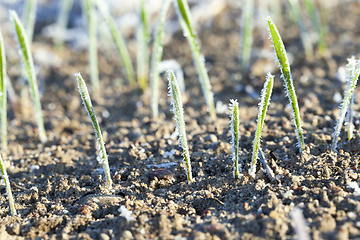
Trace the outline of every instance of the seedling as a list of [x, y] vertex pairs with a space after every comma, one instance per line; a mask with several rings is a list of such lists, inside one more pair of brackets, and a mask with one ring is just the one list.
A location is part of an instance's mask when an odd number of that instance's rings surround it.
[[32, 96], [34, 102], [35, 108], [36, 117], [38, 126], [39, 137], [41, 142], [44, 143], [47, 141], [46, 133], [45, 131], [41, 106], [36, 77], [33, 60], [28, 39], [24, 28], [15, 11], [10, 11], [10, 15], [11, 15], [14, 23], [15, 29], [15, 35], [19, 43], [19, 47], [25, 68], [28, 78]]
[[1, 31], [0, 29], [0, 83], [1, 103], [1, 133], [2, 149], [3, 151], [7, 151], [7, 95], [6, 66], [6, 59], [4, 43]]
[[105, 147], [100, 128], [91, 102], [90, 96], [87, 89], [85, 82], [80, 73], [76, 74], [75, 75], [78, 85], [79, 91], [84, 105], [87, 111], [93, 125], [98, 144], [98, 151], [99, 153], [97, 158], [101, 163], [102, 161], [106, 179], [106, 185], [108, 189], [112, 189], [112, 182], [110, 173], [110, 169], [108, 163], [108, 159]]
[[242, 26], [241, 37], [242, 41], [241, 46], [242, 44], [241, 67], [242, 71], [244, 72], [248, 70], [250, 60], [252, 43], [253, 39], [252, 40], [253, 22], [253, 0], [247, 0], [245, 6], [244, 10], [242, 14], [242, 22], [241, 20]]
[[94, 91], [94, 94], [98, 94], [100, 85], [99, 82], [98, 58], [97, 53], [97, 21], [95, 8], [94, 1], [92, 0], [83, 0], [83, 6], [84, 14], [86, 15], [88, 31], [89, 42], [88, 49], [88, 53], [90, 73], [90, 77], [93, 91]]
[[270, 102], [272, 91], [274, 79], [274, 76], [269, 73], [268, 72], [266, 79], [266, 81], [262, 90], [260, 99], [258, 116], [257, 121], [257, 126], [253, 143], [253, 152], [252, 156], [251, 169], [249, 170], [249, 174], [253, 177], [255, 177], [256, 169], [256, 165], [260, 146], [261, 134], [266, 114], [267, 109]]
[[4, 180], [7, 193], [8, 197], [9, 205], [10, 205], [11, 213], [13, 216], [16, 215], [16, 211], [14, 201], [12, 194], [9, 180], [3, 159], [2, 158], [0, 153], [0, 166], [2, 174]]
[[139, 23], [136, 36], [137, 36], [137, 73], [138, 83], [140, 87], [144, 92], [148, 84], [149, 59], [149, 53], [150, 55], [149, 46], [149, 40], [150, 38], [148, 18], [144, 0], [141, 0], [140, 4], [139, 15]]
[[165, 60], [160, 62], [158, 66], [159, 71], [160, 73], [168, 69], [173, 69], [175, 73], [180, 89], [183, 93], [185, 91], [184, 74], [180, 64], [175, 60], [173, 59], [169, 59], [171, 60]]
[[193, 181], [192, 176], [191, 169], [191, 165], [188, 145], [187, 142], [185, 127], [185, 123], [184, 118], [182, 101], [180, 89], [174, 73], [172, 72], [174, 71], [169, 70], [168, 72], [169, 90], [169, 96], [171, 96], [173, 109], [172, 110], [174, 113], [174, 118], [176, 122], [177, 132], [178, 130], [179, 136], [179, 143], [183, 150], [183, 155], [186, 167], [187, 178], [189, 182]]
[[305, 26], [302, 20], [300, 6], [298, 0], [289, 0], [289, 3], [291, 11], [291, 15], [294, 19], [298, 25], [300, 30], [300, 35], [301, 39], [305, 52], [305, 56], [307, 60], [307, 61], [311, 62], [313, 60], [314, 56], [313, 51], [313, 47], [312, 43], [311, 38], [306, 30]]
[[292, 107], [294, 119], [294, 123], [296, 128], [296, 132], [298, 137], [298, 147], [300, 148], [300, 152], [304, 150], [305, 146], [301, 124], [301, 122], [298, 103], [292, 78], [289, 61], [287, 57], [286, 51], [283, 42], [279, 33], [275, 25], [269, 16], [267, 19], [269, 30], [269, 35], [273, 43], [274, 51], [277, 60], [279, 64], [278, 66], [282, 74], [281, 75], [285, 82], [286, 94]]
[[[352, 138], [353, 134], [353, 130], [354, 126], [353, 123], [354, 111], [353, 107], [354, 103], [354, 94], [351, 98], [348, 109], [347, 114], [346, 123], [347, 121], [348, 137], [349, 142]], [[351, 87], [351, 81], [354, 77], [355, 70], [356, 64], [355, 56], [351, 56], [353, 57], [350, 59], [348, 59], [347, 70], [347, 77], [346, 82], [348, 91]]]
[[73, 0], [62, 0], [60, 10], [57, 21], [57, 25], [56, 36], [54, 41], [55, 47], [55, 49], [59, 50], [62, 49], [62, 48], [64, 44], [64, 35], [66, 31], [66, 27], [67, 27], [69, 13], [73, 5]]
[[133, 86], [135, 85], [135, 76], [134, 71], [129, 53], [126, 47], [125, 41], [114, 20], [110, 13], [105, 4], [105, 1], [99, 0], [95, 0], [98, 8], [100, 11], [110, 30], [117, 48], [122, 60], [128, 79], [130, 85]]
[[37, 4], [37, 0], [27, 0], [25, 6], [22, 18], [22, 21], [25, 25], [26, 23], [25, 27], [27, 36], [28, 36], [29, 41], [30, 45], [33, 39], [34, 28], [36, 17]]
[[318, 38], [319, 43], [318, 44], [318, 48], [320, 53], [324, 53], [325, 52], [327, 48], [325, 39], [326, 35], [326, 26], [323, 25], [320, 18], [318, 11], [317, 11], [314, 3], [313, 0], [304, 0], [304, 3], [308, 13], [313, 26], [314, 26], [315, 29], [319, 39]]
[[162, 42], [163, 37], [164, 33], [164, 26], [165, 22], [166, 14], [172, 0], [164, 0], [162, 6], [161, 10], [159, 14], [159, 18], [157, 28], [155, 33], [155, 37], [153, 46], [153, 50], [151, 58], [151, 70], [150, 74], [151, 94], [151, 105], [152, 115], [154, 119], [158, 119], [158, 103], [159, 99], [158, 95], [159, 89], [159, 64], [162, 58], [163, 51]]
[[[349, 87], [346, 92], [342, 102], [340, 106], [340, 115], [336, 124], [334, 133], [332, 135], [333, 138], [331, 147], [332, 151], [336, 152], [337, 142], [338, 144], [338, 139], [344, 119], [353, 95], [359, 77], [360, 69], [360, 60], [356, 60], [356, 63], [354, 73], [351, 77], [351, 79], [349, 79], [350, 83]], [[351, 71], [351, 66], [349, 66], [351, 62], [351, 60], [350, 59], [348, 66], [348, 71]]]
[[239, 115], [238, 104], [237, 100], [235, 100], [231, 99], [230, 101], [229, 108], [231, 112], [230, 113], [230, 132], [232, 137], [231, 141], [231, 145], [233, 164], [234, 168], [233, 175], [235, 179], [239, 179], [239, 162], [238, 164], [239, 158]]
[[205, 61], [204, 57], [200, 52], [200, 48], [196, 34], [194, 30], [191, 16], [188, 4], [186, 0], [175, 0], [176, 9], [178, 14], [179, 18], [184, 34], [188, 40], [192, 52], [194, 63], [196, 67], [199, 78], [206, 103], [211, 117], [216, 118], [216, 113], [214, 103], [213, 94], [211, 90], [212, 87], [210, 81], [207, 71], [205, 67]]

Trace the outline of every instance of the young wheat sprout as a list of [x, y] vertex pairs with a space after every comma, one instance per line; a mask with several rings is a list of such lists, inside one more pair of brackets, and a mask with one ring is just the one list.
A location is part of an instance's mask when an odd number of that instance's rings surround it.
[[231, 99], [230, 102], [229, 106], [230, 112], [230, 132], [232, 137], [231, 141], [231, 145], [233, 164], [234, 168], [233, 175], [235, 179], [239, 179], [239, 162], [238, 164], [239, 158], [239, 115], [238, 104], [237, 100], [235, 100]]
[[296, 132], [298, 137], [298, 145], [301, 153], [305, 149], [305, 145], [304, 140], [300, 117], [299, 108], [292, 77], [290, 69], [290, 65], [283, 42], [279, 33], [276, 27], [269, 16], [267, 19], [268, 24], [269, 36], [273, 43], [274, 51], [277, 61], [278, 61], [280, 70], [282, 74], [281, 75], [285, 82], [286, 94], [292, 107], [294, 119], [294, 123], [296, 128]]
[[33, 60], [28, 39], [24, 28], [15, 11], [10, 11], [10, 14], [14, 23], [15, 30], [15, 34], [18, 41], [21, 54], [24, 66], [27, 74], [32, 96], [34, 102], [37, 122], [38, 126], [39, 137], [41, 142], [44, 143], [47, 141], [47, 138], [44, 126], [41, 106], [36, 77]]
[[253, 41], [252, 37], [253, 25], [253, 11], [254, 13], [253, 6], [253, 0], [246, 0], [246, 2], [242, 15], [241, 24], [242, 22], [241, 40], [242, 38], [241, 46], [242, 44], [241, 58], [240, 56], [241, 62], [241, 68], [244, 73], [248, 70], [250, 61], [252, 43]]
[[175, 73], [180, 89], [183, 93], [185, 91], [184, 74], [180, 64], [175, 60], [173, 59], [169, 59], [171, 60], [164, 60], [159, 63], [158, 68], [160, 73], [165, 71], [168, 69], [173, 69], [173, 70]]
[[137, 73], [138, 83], [140, 87], [143, 91], [147, 88], [148, 84], [149, 57], [149, 42], [150, 38], [148, 18], [145, 4], [145, 0], [141, 0], [140, 4], [139, 15], [139, 22], [137, 31], [136, 35], [137, 41], [137, 54], [136, 52], [137, 60]]
[[33, 39], [34, 27], [36, 18], [37, 4], [37, 0], [27, 0], [25, 6], [22, 18], [22, 21], [25, 25], [26, 33], [28, 37], [29, 41], [30, 45]]
[[14, 201], [12, 194], [9, 180], [3, 159], [2, 158], [0, 153], [0, 167], [2, 175], [4, 180], [7, 193], [8, 197], [9, 205], [10, 205], [11, 213], [13, 216], [16, 215], [16, 211]]
[[164, 28], [166, 14], [172, 0], [164, 0], [162, 6], [161, 10], [159, 14], [159, 18], [157, 28], [155, 33], [155, 37], [153, 46], [153, 50], [151, 58], [150, 85], [151, 83], [151, 106], [153, 120], [158, 118], [158, 103], [159, 99], [158, 95], [159, 89], [159, 64], [162, 58], [163, 50], [162, 43]]
[[76, 74], [75, 75], [78, 85], [79, 91], [84, 105], [87, 111], [93, 125], [98, 144], [98, 149], [99, 153], [98, 158], [103, 164], [106, 180], [106, 185], [108, 189], [112, 189], [112, 182], [110, 173], [110, 169], [108, 163], [108, 159], [105, 147], [100, 128], [91, 102], [90, 96], [87, 89], [85, 82], [80, 73]]
[[57, 21], [56, 34], [54, 41], [55, 49], [59, 50], [62, 49], [62, 48], [64, 44], [64, 36], [66, 32], [66, 29], [68, 21], [69, 13], [73, 5], [73, 1], [75, 0], [63, 0], [59, 3], [61, 4], [60, 10]]
[[88, 54], [90, 73], [90, 77], [93, 91], [95, 95], [99, 93], [99, 89], [100, 85], [99, 80], [98, 57], [97, 52], [97, 17], [95, 9], [94, 1], [92, 0], [83, 0], [83, 6], [84, 14], [86, 15], [88, 31], [89, 44], [88, 45]]
[[[354, 100], [355, 96], [353, 95], [351, 98], [348, 109], [347, 114], [346, 120], [347, 124], [348, 134], [348, 138], [349, 142], [351, 140], [353, 135], [353, 131], [354, 125], [353, 126], [354, 108], [353, 110]], [[356, 64], [355, 55], [354, 57], [353, 55], [351, 59], [348, 59], [347, 70], [347, 76], [346, 81], [347, 89], [348, 91], [351, 87], [351, 81], [354, 77]]]
[[196, 34], [194, 30], [191, 16], [188, 4], [186, 0], [174, 0], [174, 1], [178, 15], [184, 34], [188, 40], [192, 52], [194, 63], [196, 67], [199, 78], [206, 103], [211, 117], [216, 118], [216, 112], [214, 103], [213, 94], [211, 88], [212, 88], [209, 77], [207, 71], [205, 67], [205, 61], [204, 57], [200, 52], [200, 48], [198, 40]]
[[350, 86], [346, 92], [342, 102], [340, 106], [340, 115], [336, 124], [334, 133], [332, 135], [333, 139], [332, 140], [332, 145], [331, 147], [332, 151], [336, 152], [337, 142], [338, 144], [338, 139], [345, 117], [348, 108], [356, 86], [359, 77], [360, 69], [360, 60], [356, 60], [356, 64], [355, 68], [354, 73], [351, 77], [353, 78], [351, 79], [350, 80]]
[[267, 109], [270, 102], [272, 91], [274, 79], [274, 76], [269, 73], [268, 72], [266, 79], [266, 81], [262, 90], [260, 99], [258, 116], [257, 121], [257, 126], [253, 143], [253, 151], [252, 156], [251, 169], [249, 169], [249, 174], [253, 177], [255, 177], [256, 171], [256, 165], [258, 156], [258, 152], [260, 147], [261, 134], [266, 114]]
[[172, 110], [174, 113], [174, 118], [176, 121], [176, 125], [179, 135], [179, 143], [183, 150], [183, 155], [186, 167], [187, 177], [187, 178], [189, 182], [193, 181], [192, 176], [191, 169], [191, 165], [188, 145], [187, 142], [184, 117], [183, 108], [180, 89], [174, 73], [172, 72], [174, 71], [169, 70], [168, 72], [169, 90], [169, 96], [171, 96], [173, 109]]
[[100, 0], [95, 0], [98, 8], [100, 11], [110, 30], [117, 48], [122, 60], [128, 79], [130, 86], [134, 86], [135, 84], [135, 75], [133, 67], [129, 53], [126, 47], [126, 45], [125, 41], [118, 28], [115, 21], [109, 12], [106, 5], [106, 1]]
[[7, 151], [7, 96], [6, 65], [6, 59], [4, 43], [1, 31], [0, 29], [0, 83], [1, 103], [1, 133], [2, 149], [3, 151]]

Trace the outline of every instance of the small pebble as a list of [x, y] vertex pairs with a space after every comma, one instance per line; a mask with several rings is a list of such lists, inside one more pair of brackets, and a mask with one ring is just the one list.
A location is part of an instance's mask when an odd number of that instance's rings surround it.
[[153, 171], [149, 172], [149, 175], [150, 179], [154, 179], [156, 177], [157, 179], [172, 180], [174, 179], [173, 174], [171, 171], [163, 168], [158, 168], [160, 169], [152, 170]]
[[133, 235], [132, 234], [129, 230], [126, 230], [122, 232], [122, 236], [121, 237], [125, 239], [133, 239]]

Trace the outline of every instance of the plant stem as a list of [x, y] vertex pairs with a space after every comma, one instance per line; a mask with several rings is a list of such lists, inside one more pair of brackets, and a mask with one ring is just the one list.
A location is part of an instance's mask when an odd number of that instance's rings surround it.
[[241, 66], [242, 72], [244, 73], [248, 70], [250, 61], [252, 43], [253, 41], [252, 37], [253, 25], [253, 0], [246, 0], [246, 2], [242, 15], [242, 29], [241, 33], [242, 45]]
[[336, 152], [336, 149], [341, 128], [343, 124], [348, 107], [354, 92], [355, 88], [356, 87], [360, 72], [360, 60], [358, 60], [357, 59], [354, 73], [352, 79], [350, 79], [350, 86], [346, 92], [346, 93], [343, 99], [340, 109], [340, 115], [336, 124], [334, 133], [332, 135], [333, 138], [331, 147], [332, 151]]
[[45, 131], [42, 112], [36, 77], [33, 60], [30, 48], [30, 45], [25, 32], [24, 28], [17, 15], [15, 11], [10, 11], [10, 16], [11, 14], [15, 27], [15, 34], [19, 44], [22, 57], [26, 72], [27, 73], [32, 96], [34, 102], [37, 122], [38, 126], [39, 136], [41, 142], [44, 143], [47, 141], [46, 133]]
[[37, 0], [27, 0], [25, 5], [24, 12], [22, 18], [22, 22], [27, 25], [25, 25], [26, 33], [28, 37], [30, 45], [31, 45], [33, 39], [34, 27], [36, 18], [37, 4]]
[[1, 103], [1, 133], [2, 149], [3, 151], [7, 151], [7, 101], [6, 72], [6, 58], [4, 42], [2, 34], [0, 29], [0, 83]]
[[112, 34], [115, 43], [122, 60], [128, 79], [130, 86], [135, 86], [136, 82], [135, 79], [135, 75], [131, 60], [130, 55], [126, 47], [125, 41], [115, 22], [113, 18], [110, 14], [105, 4], [105, 1], [99, 0], [95, 0], [98, 7]]
[[87, 111], [92, 123], [97, 140], [99, 149], [98, 148], [99, 153], [98, 158], [103, 164], [106, 180], [106, 185], [108, 189], [112, 189], [112, 183], [109, 165], [108, 164], [108, 159], [104, 143], [99, 125], [92, 105], [90, 96], [87, 89], [85, 82], [80, 73], [76, 74], [75, 75], [78, 85], [79, 91], [84, 105]]
[[57, 25], [56, 36], [54, 40], [55, 48], [57, 51], [61, 50], [64, 44], [64, 34], [65, 36], [67, 26], [69, 13], [73, 5], [73, 1], [75, 0], [62, 0], [60, 10], [57, 21]]
[[193, 26], [189, 8], [188, 4], [186, 0], [174, 0], [180, 21], [184, 34], [188, 40], [192, 53], [195, 66], [197, 70], [202, 89], [208, 109], [212, 118], [216, 118], [216, 114], [213, 96], [211, 89], [212, 88], [209, 77], [207, 71], [205, 67], [205, 61], [204, 57], [200, 52], [200, 48], [196, 34], [194, 30], [193, 31]]
[[0, 166], [2, 174], [4, 180], [7, 193], [8, 197], [8, 199], [12, 216], [14, 216], [16, 215], [16, 211], [14, 201], [12, 194], [10, 183], [5, 166], [5, 165], [0, 153]]
[[270, 102], [272, 91], [274, 79], [274, 76], [269, 73], [268, 73], [266, 79], [267, 77], [267, 79], [261, 92], [261, 100], [259, 104], [259, 109], [257, 121], [257, 126], [255, 136], [253, 143], [253, 151], [252, 156], [251, 169], [249, 170], [249, 174], [253, 177], [255, 177], [256, 170], [256, 166], [258, 155], [258, 153], [260, 146], [261, 133], [263, 128], [265, 118], [267, 109]]
[[232, 148], [232, 155], [234, 168], [233, 175], [235, 179], [239, 179], [239, 162], [238, 164], [239, 158], [239, 115], [238, 104], [237, 100], [235, 100], [231, 99], [230, 101], [229, 108], [231, 112], [230, 113], [230, 131], [232, 138], [231, 142]]
[[82, 0], [84, 1], [84, 5], [83, 7], [87, 18], [88, 30], [89, 43], [88, 48], [89, 66], [90, 70], [90, 77], [94, 94], [94, 95], [98, 95], [100, 86], [99, 81], [99, 71], [98, 66], [97, 43], [97, 20], [95, 8], [93, 0]]
[[179, 138], [180, 146], [182, 147], [183, 151], [183, 155], [186, 167], [187, 177], [187, 178], [189, 182], [193, 181], [191, 170], [191, 165], [188, 145], [187, 142], [185, 127], [185, 123], [184, 119], [183, 108], [180, 89], [174, 73], [170, 70], [168, 71], [169, 91], [169, 96], [171, 96], [173, 109], [171, 110], [173, 111], [175, 116], [174, 118], [176, 121], [176, 126], [179, 134]]
[[157, 28], [155, 33], [155, 37], [153, 46], [153, 50], [151, 58], [150, 85], [151, 83], [151, 105], [152, 115], [153, 119], [157, 119], [159, 114], [158, 110], [159, 94], [159, 64], [162, 58], [163, 50], [162, 43], [166, 14], [172, 0], [164, 0], [159, 15], [158, 23]]
[[137, 69], [138, 83], [140, 87], [143, 91], [145, 90], [148, 84], [149, 59], [150, 52], [149, 49], [149, 42], [150, 36], [149, 32], [148, 19], [147, 12], [145, 6], [145, 1], [141, 0], [140, 7], [139, 21], [137, 33]]
[[300, 116], [298, 103], [292, 78], [289, 61], [287, 57], [286, 50], [280, 35], [276, 27], [272, 21], [270, 17], [268, 17], [267, 20], [269, 28], [269, 35], [273, 43], [274, 51], [277, 59], [279, 63], [279, 67], [282, 74], [281, 77], [284, 79], [286, 91], [286, 94], [292, 107], [295, 127], [296, 127], [296, 132], [298, 136], [298, 146], [301, 153], [305, 148], [303, 133], [301, 125], [301, 120]]

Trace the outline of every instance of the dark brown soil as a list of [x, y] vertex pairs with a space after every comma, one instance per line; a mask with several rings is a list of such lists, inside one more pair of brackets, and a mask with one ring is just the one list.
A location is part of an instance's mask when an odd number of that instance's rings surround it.
[[[175, 129], [165, 77], [160, 87], [160, 120], [152, 121], [149, 103], [150, 92], [129, 88], [116, 51], [110, 54], [102, 49], [99, 54], [100, 76], [102, 87], [100, 96], [91, 96], [105, 139], [114, 186], [111, 190], [106, 189], [102, 167], [96, 160], [96, 141], [90, 120], [81, 102], [73, 74], [80, 71], [88, 83], [87, 50], [80, 51], [69, 47], [57, 54], [53, 49], [51, 40], [37, 33], [32, 48], [35, 55], [44, 50], [54, 60], [56, 55], [61, 61], [58, 65], [35, 62], [41, 70], [39, 79], [43, 89], [42, 105], [49, 142], [40, 145], [32, 107], [20, 107], [18, 112], [9, 105], [9, 151], [4, 155], [18, 212], [18, 216], [11, 216], [4, 185], [0, 185], [0, 239], [236, 239], [297, 239], [294, 224], [289, 215], [296, 205], [302, 210], [312, 239], [337, 239], [360, 238], [360, 195], [347, 185], [359, 181], [359, 103], [355, 103], [355, 137], [348, 143], [344, 127], [338, 147], [339, 155], [330, 152], [331, 135], [339, 113], [338, 104], [333, 98], [336, 93], [343, 94], [343, 86], [336, 76], [338, 67], [347, 65], [346, 59], [357, 54], [360, 47], [360, 34], [360, 3], [348, 1], [328, 9], [328, 51], [325, 57], [317, 56], [311, 64], [305, 60], [298, 29], [285, 17], [281, 33], [288, 52], [293, 58], [291, 66], [298, 97], [307, 148], [300, 154], [296, 146], [297, 140], [290, 109], [266, 34], [255, 28], [252, 64], [249, 74], [240, 74], [239, 53], [239, 25], [240, 10], [229, 5], [214, 18], [200, 23], [198, 32], [219, 111], [217, 120], [211, 120], [207, 113], [188, 44], [180, 31], [169, 37], [164, 49], [164, 59], [176, 59], [184, 68], [186, 89], [183, 94], [186, 126], [195, 182], [187, 183], [181, 150], [173, 133]], [[252, 87], [258, 95], [265, 80], [265, 73], [269, 70], [277, 76], [262, 135], [262, 147], [267, 158], [272, 150], [277, 159], [275, 173], [278, 181], [271, 181], [260, 167], [255, 180], [248, 176], [259, 99], [245, 90]], [[240, 108], [240, 158], [244, 176], [240, 181], [233, 178], [227, 105], [232, 98], [238, 99]], [[8, 74], [18, 92], [19, 64], [14, 56], [16, 47], [9, 31], [5, 35], [9, 50]], [[243, 91], [236, 91], [240, 83]], [[134, 45], [132, 36], [127, 41]], [[177, 19], [174, 15], [168, 19]]]

